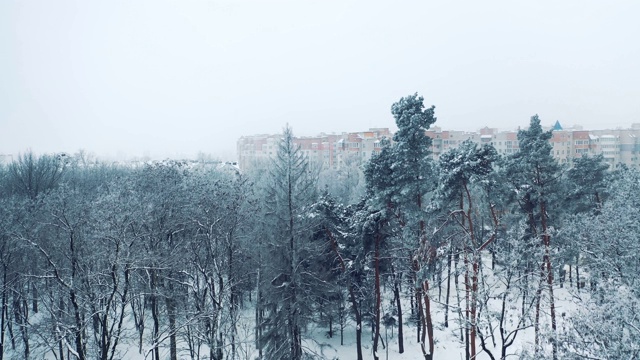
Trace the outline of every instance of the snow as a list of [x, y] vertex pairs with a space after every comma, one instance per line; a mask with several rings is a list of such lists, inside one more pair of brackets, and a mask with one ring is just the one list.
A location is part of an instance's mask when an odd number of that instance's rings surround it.
[[[340, 345], [340, 330], [336, 320], [333, 337], [328, 339], [328, 328], [310, 325], [303, 336], [303, 350], [326, 359], [354, 359], [356, 355], [356, 324], [350, 320], [344, 330], [344, 345]], [[456, 326], [457, 312], [449, 311], [449, 328], [444, 327], [444, 299], [438, 300], [438, 286], [433, 286], [431, 292], [435, 339], [434, 358], [440, 360], [459, 360], [465, 358], [464, 343], [460, 341], [460, 329]], [[421, 344], [418, 340], [415, 323], [409, 320], [411, 311], [407, 296], [403, 296], [404, 340], [404, 353], [400, 354], [398, 350], [397, 327], [383, 327], [381, 333], [384, 341], [379, 344], [378, 353], [380, 359], [406, 360], [423, 358]], [[168, 339], [159, 344], [154, 344], [150, 336], [150, 329], [146, 330], [142, 353], [138, 351], [135, 326], [132, 317], [128, 316], [125, 321], [125, 334], [128, 340], [119, 347], [119, 358], [126, 360], [137, 360], [148, 359], [153, 347], [159, 346], [161, 358], [169, 358]], [[255, 308], [253, 302], [241, 311], [238, 327], [238, 354], [241, 359], [251, 360], [256, 358], [258, 353], [255, 347], [254, 334], [254, 322]], [[559, 332], [567, 328], [570, 315], [575, 312], [579, 303], [576, 296], [589, 297], [584, 289], [580, 294], [575, 294], [575, 289], [560, 288], [558, 283], [554, 289], [558, 317], [557, 322]], [[514, 345], [508, 349], [510, 354], [517, 355], [524, 351], [533, 352], [534, 332], [531, 327], [519, 332]], [[370, 323], [365, 322], [362, 331], [362, 350], [365, 358], [370, 358], [374, 355]], [[499, 293], [504, 290], [504, 284], [494, 277], [488, 265], [483, 270], [487, 279], [487, 286], [492, 288], [492, 292]], [[190, 358], [186, 344], [180, 339], [178, 358], [185, 359]], [[42, 359], [54, 359], [53, 354], [45, 353], [43, 348], [35, 348], [32, 353]], [[490, 343], [488, 347], [497, 358], [500, 353], [500, 345], [497, 330], [495, 331], [497, 347]], [[383, 304], [390, 310], [391, 305], [391, 291], [384, 292]], [[477, 360], [489, 360], [489, 356], [481, 350], [479, 338]], [[21, 358], [21, 351], [18, 347], [15, 351], [9, 350], [7, 358]], [[490, 311], [498, 311], [498, 299], [491, 299], [490, 304]], [[518, 319], [511, 318], [508, 323], [510, 329], [514, 329]], [[455, 292], [452, 281], [451, 304], [455, 304]], [[42, 315], [32, 316], [34, 323], [44, 320]], [[548, 320], [543, 319], [541, 327], [549, 329]], [[200, 351], [200, 355], [209, 353], [205, 345]], [[490, 258], [484, 257], [485, 264], [489, 264]], [[518, 304], [513, 303], [509, 305], [515, 309]], [[69, 353], [73, 353], [73, 348], [68, 346]], [[463, 278], [461, 274], [459, 280], [462, 285]]]
[[[464, 349], [464, 343], [459, 339], [460, 330], [456, 325], [457, 316], [455, 312], [449, 314], [449, 328], [444, 328], [444, 303], [437, 301], [438, 290], [434, 285], [431, 292], [435, 339], [434, 358], [441, 360], [459, 360], [465, 358]], [[310, 328], [308, 334], [310, 338], [305, 341], [305, 346], [317, 353], [322, 353], [328, 359], [354, 359], [356, 353], [355, 324], [351, 324], [345, 328], [344, 339], [344, 345], [340, 345], [339, 329], [334, 330], [335, 334], [333, 338], [329, 339], [325, 337], [327, 329]], [[378, 354], [381, 359], [392, 359], [403, 360], [423, 358], [420, 342], [417, 339], [416, 328], [415, 324], [408, 321], [410, 317], [410, 305], [405, 297], [403, 301], [404, 337], [404, 345], [405, 351], [402, 355], [398, 351], [397, 326], [393, 330], [395, 336], [391, 337], [391, 328], [383, 328], [382, 332], [386, 349], [379, 345]], [[565, 288], [560, 288], [558, 284], [554, 289], [557, 314], [557, 323], [559, 331], [567, 327], [565, 323], [578, 306], [573, 300], [576, 295]], [[534, 331], [532, 327], [519, 332], [513, 346], [509, 347], [509, 353], [515, 356], [520, 354], [524, 349], [532, 352], [534, 340]], [[371, 335], [371, 329], [365, 322], [362, 334], [364, 358], [368, 358], [373, 355]], [[496, 293], [504, 291], [504, 285], [490, 274], [490, 268], [484, 269]], [[496, 329], [496, 346], [490, 343], [487, 347], [498, 359], [500, 354], [500, 346], [498, 334]], [[478, 360], [489, 360], [489, 355], [481, 351], [480, 342], [478, 338]], [[498, 300], [493, 299], [491, 311], [498, 311]], [[387, 305], [391, 300], [389, 293], [385, 293], [386, 297], [382, 302]], [[548, 320], [542, 318], [541, 323], [544, 327]], [[452, 288], [452, 302], [453, 304], [455, 296]], [[513, 318], [509, 320], [514, 324], [518, 321]], [[464, 281], [461, 274], [460, 282]], [[582, 296], [586, 295], [583, 290]]]

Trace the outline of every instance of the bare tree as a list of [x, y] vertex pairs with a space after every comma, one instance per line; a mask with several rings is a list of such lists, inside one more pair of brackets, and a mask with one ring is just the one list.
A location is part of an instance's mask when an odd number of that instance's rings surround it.
[[31, 150], [23, 154], [19, 155], [17, 160], [11, 163], [8, 168], [10, 185], [15, 192], [23, 194], [34, 201], [39, 195], [52, 189], [59, 183], [64, 173], [65, 165], [65, 156], [59, 155], [60, 156], [43, 155], [38, 157]]

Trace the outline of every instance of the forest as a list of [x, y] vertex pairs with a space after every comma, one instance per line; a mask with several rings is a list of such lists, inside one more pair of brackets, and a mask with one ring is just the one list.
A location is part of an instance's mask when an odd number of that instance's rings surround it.
[[336, 170], [323, 169], [308, 161], [294, 143], [292, 128], [285, 126], [276, 157], [247, 171], [171, 160], [133, 165], [102, 163], [81, 152], [68, 157], [24, 152], [15, 161], [0, 168], [0, 359], [217, 359], [332, 359], [322, 342], [348, 346], [341, 359], [388, 359], [390, 354], [412, 353], [425, 359], [632, 359], [640, 357], [639, 274], [640, 258], [640, 175], [635, 168], [610, 168], [602, 156], [583, 157], [566, 166], [558, 163], [551, 154], [550, 131], [544, 131], [537, 115], [518, 134], [519, 152], [501, 157], [492, 146], [466, 141], [433, 161], [425, 131], [436, 122], [435, 107], [425, 106], [423, 97], [413, 93], [390, 106], [398, 131], [368, 163]]

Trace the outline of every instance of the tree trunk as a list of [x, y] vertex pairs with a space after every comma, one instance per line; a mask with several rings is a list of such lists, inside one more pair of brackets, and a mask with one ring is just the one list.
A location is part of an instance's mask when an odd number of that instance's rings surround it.
[[261, 273], [260, 269], [261, 263], [260, 263], [257, 270], [256, 277], [256, 281], [257, 287], [256, 292], [256, 299], [255, 320], [256, 324], [255, 331], [255, 337], [256, 347], [258, 351], [258, 358], [262, 360], [262, 341], [261, 343], [262, 335], [262, 304], [261, 281]]
[[438, 285], [438, 302], [441, 302], [442, 288], [442, 269], [438, 268], [436, 270], [436, 281]]
[[555, 340], [557, 331], [554, 296], [553, 289], [553, 282], [554, 278], [552, 264], [550, 258], [550, 236], [548, 233], [548, 229], [545, 203], [541, 202], [540, 206], [543, 235], [543, 239], [545, 250], [543, 261], [546, 268], [546, 276], [550, 300], [550, 311], [552, 331], [553, 332], [551, 341], [552, 343], [553, 359], [557, 360], [557, 344]]
[[292, 360], [300, 360], [302, 355], [300, 326], [298, 322], [298, 304], [297, 293], [298, 283], [296, 267], [298, 263], [298, 256], [294, 232], [294, 218], [295, 216], [293, 208], [293, 182], [289, 168], [287, 183], [288, 188], [287, 199], [289, 222], [288, 232], [289, 240], [289, 268], [291, 283], [289, 286], [290, 291], [289, 319], [290, 354]]
[[580, 290], [581, 286], [580, 278], [579, 265], [579, 253], [577, 256], [576, 267], [575, 265], [576, 271], [576, 283], [578, 291]]
[[419, 344], [423, 344], [422, 335], [421, 335], [424, 323], [424, 315], [422, 299], [422, 288], [418, 287], [415, 292], [416, 305], [417, 321], [417, 331], [416, 333], [417, 337], [417, 341]]
[[28, 330], [26, 324], [28, 317], [28, 308], [23, 308], [22, 293], [23, 291], [20, 283], [16, 284], [21, 288], [16, 292], [14, 294], [13, 305], [15, 322], [19, 327], [24, 346], [24, 358], [28, 360], [30, 355], [30, 351]]
[[333, 317], [332, 315], [328, 315], [329, 319], [329, 327], [328, 336], [329, 338], [333, 338]]
[[83, 323], [78, 302], [76, 296], [74, 289], [72, 288], [70, 291], [70, 298], [72, 306], [73, 306], [75, 323], [75, 341], [77, 356], [79, 360], [84, 360], [85, 358], [82, 335]]
[[159, 306], [157, 296], [156, 278], [156, 274], [153, 269], [151, 272], [151, 296], [150, 298], [152, 314], [153, 324], [153, 340], [154, 346], [153, 352], [155, 360], [160, 360], [159, 351], [159, 326]]
[[496, 258], [496, 253], [495, 249], [496, 245], [496, 240], [494, 240], [491, 245], [490, 250], [492, 258], [492, 267], [491, 265], [492, 270], [495, 270]]
[[[63, 336], [58, 327], [58, 325], [56, 325], [57, 330], [59, 339], [58, 340], [58, 348], [60, 356], [60, 359], [58, 360], [63, 360], [65, 359], [64, 355]], [[62, 312], [60, 309], [59, 314], [59, 318], [61, 318]], [[62, 297], [60, 300], [60, 303], [63, 303]]]
[[342, 307], [342, 305], [340, 305], [339, 315], [340, 327], [340, 345], [343, 346], [344, 344], [344, 310]]
[[411, 315], [414, 316], [415, 314], [414, 296], [414, 294], [416, 293], [412, 292], [410, 294], [410, 305]]
[[458, 275], [458, 268], [459, 256], [457, 253], [454, 257], [454, 272], [455, 274], [454, 281], [456, 292], [456, 296], [457, 304], [458, 312], [457, 310], [459, 322], [461, 326], [459, 326], [460, 332], [460, 341], [464, 341], [464, 333], [462, 323], [463, 325], [462, 306], [462, 301], [460, 295], [460, 289]]
[[7, 304], [6, 314], [7, 328], [9, 335], [10, 340], [11, 338], [11, 344], [12, 350], [15, 350], [16, 349], [15, 338], [13, 330], [13, 323], [14, 322], [10, 321], [9, 316], [10, 316], [8, 312], [9, 312], [8, 306]]
[[429, 290], [429, 284], [427, 280], [423, 284], [423, 290], [425, 306], [426, 327], [424, 331], [427, 333], [428, 339], [428, 345], [429, 353], [425, 355], [425, 360], [432, 360], [434, 351], [434, 339], [432, 318], [431, 314]]
[[449, 326], [448, 320], [449, 316], [449, 299], [450, 295], [451, 275], [452, 251], [453, 251], [451, 246], [449, 249], [448, 259], [447, 272], [447, 286], [446, 290], [445, 307], [445, 314], [444, 325], [447, 329]]
[[[145, 297], [141, 299], [139, 296], [137, 300], [134, 298], [132, 299], [131, 306], [133, 310], [134, 318], [138, 332], [138, 340], [139, 354], [142, 354], [143, 336], [145, 327], [144, 316], [144, 311], [145, 307], [146, 299], [145, 295], [138, 295]], [[140, 311], [139, 313], [135, 310], [135, 306], [139, 306]], [[138, 319], [140, 320], [136, 320], [136, 316]]]
[[231, 320], [231, 327], [230, 331], [231, 343], [231, 359], [236, 359], [236, 346], [237, 322], [238, 294], [238, 283], [233, 265], [234, 265], [233, 255], [234, 253], [234, 247], [233, 243], [234, 237], [232, 231], [227, 235], [228, 241], [227, 249], [228, 253], [228, 281], [230, 289], [230, 295], [229, 308]]
[[113, 341], [114, 341], [111, 352], [110, 360], [114, 359], [116, 348], [121, 338], [127, 302], [129, 301], [130, 277], [130, 269], [128, 264], [124, 272], [124, 278], [125, 280], [124, 289], [121, 295], [120, 302], [120, 313], [118, 321], [118, 325], [115, 336]]
[[[505, 336], [506, 332], [504, 327], [506, 315], [506, 311], [507, 295], [510, 288], [511, 282], [511, 270], [507, 269], [506, 281], [505, 288], [501, 301], [501, 311], [499, 321], [499, 330], [501, 341], [501, 360], [503, 360], [506, 358], [506, 354], [507, 348], [512, 344], [507, 344]], [[510, 342], [513, 343], [513, 341]]]
[[0, 360], [3, 360], [5, 339], [5, 328], [6, 330], [5, 324], [7, 317], [7, 267], [5, 263], [3, 266], [3, 278], [2, 295], [0, 317]]
[[80, 306], [79, 306], [74, 287], [78, 282], [76, 278], [79, 267], [78, 262], [78, 255], [75, 249], [75, 239], [76, 241], [75, 232], [70, 228], [69, 241], [69, 248], [71, 259], [71, 284], [69, 291], [70, 301], [73, 307], [75, 323], [75, 341], [77, 356], [79, 360], [85, 360], [85, 354], [82, 335], [84, 327]]
[[166, 304], [169, 327], [170, 352], [169, 359], [172, 360], [177, 360], [177, 356], [176, 331], [177, 331], [176, 326], [176, 307], [175, 302], [171, 296], [167, 297], [165, 302]]
[[471, 350], [470, 327], [471, 322], [470, 317], [470, 290], [469, 269], [467, 249], [465, 249], [464, 258], [464, 264], [465, 272], [464, 276], [465, 294], [465, 324], [464, 328], [465, 340], [465, 360], [471, 360]]
[[34, 314], [37, 313], [38, 313], [38, 290], [34, 282], [32, 281], [31, 280], [32, 297], [33, 295], [32, 302], [32, 310]]
[[[470, 306], [466, 306], [470, 312], [469, 335], [470, 339], [469, 343], [470, 349], [470, 359], [476, 359], [476, 342], [477, 300], [478, 264], [479, 260], [478, 259], [480, 249], [476, 243], [474, 224], [472, 216], [473, 205], [470, 191], [465, 180], [463, 180], [463, 188], [466, 194], [467, 200], [467, 210], [465, 215], [468, 226], [468, 230], [472, 261], [471, 288], [470, 299], [467, 293], [467, 300], [471, 302]], [[465, 254], [465, 267], [468, 272], [467, 254]], [[461, 201], [461, 210], [463, 206], [463, 201]], [[467, 290], [469, 290], [469, 285], [467, 282]], [[464, 228], [464, 220], [462, 224]], [[464, 280], [468, 281], [468, 277]]]
[[401, 304], [399, 284], [400, 280], [399, 281], [398, 276], [396, 273], [396, 278], [394, 282], [394, 297], [395, 297], [398, 316], [398, 340], [399, 352], [400, 354], [404, 353], [403, 334], [403, 325], [402, 308]]
[[470, 354], [472, 359], [476, 359], [476, 343], [477, 321], [477, 306], [478, 278], [478, 269], [479, 267], [477, 258], [479, 254], [473, 254], [474, 258], [472, 266], [472, 282], [471, 305], [470, 344], [471, 350]]
[[542, 292], [542, 287], [544, 276], [544, 264], [542, 264], [541, 267], [540, 281], [538, 287], [536, 291], [535, 304], [534, 332], [534, 353], [537, 357], [539, 354], [541, 349], [540, 340], [539, 330], [540, 308], [540, 304]]
[[556, 340], [557, 326], [556, 321], [555, 302], [553, 288], [553, 272], [549, 252], [549, 247], [547, 246], [545, 250], [546, 275], [549, 294], [551, 323], [552, 331], [553, 332], [551, 339], [553, 359], [557, 360], [557, 345]]
[[373, 350], [374, 360], [379, 360], [378, 353], [378, 340], [380, 337], [380, 316], [381, 300], [380, 277], [380, 235], [378, 232], [375, 237], [375, 253], [374, 257], [375, 265], [375, 291], [376, 295], [375, 312], [375, 328], [374, 333]]
[[350, 282], [349, 286], [350, 296], [355, 317], [356, 323], [356, 340], [357, 360], [363, 360], [362, 349], [362, 318], [352, 284]]
[[[421, 338], [423, 354], [424, 354], [426, 360], [431, 360], [433, 356], [433, 350], [434, 342], [433, 338], [432, 319], [430, 306], [429, 285], [428, 279], [424, 279], [421, 287], [424, 304], [423, 329], [423, 333]], [[435, 250], [427, 240], [424, 220], [419, 220], [420, 238], [420, 246], [422, 250], [421, 259], [428, 264], [435, 260]], [[422, 209], [422, 196], [418, 193], [417, 200], [418, 209]], [[429, 349], [428, 354], [425, 350], [425, 335], [428, 335]], [[419, 269], [419, 265], [416, 263], [416, 269]]]

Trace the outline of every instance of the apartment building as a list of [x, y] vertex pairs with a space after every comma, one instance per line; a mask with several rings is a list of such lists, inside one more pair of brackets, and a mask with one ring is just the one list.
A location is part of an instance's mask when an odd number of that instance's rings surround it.
[[553, 145], [553, 155], [561, 163], [569, 163], [574, 159], [584, 156], [592, 156], [602, 154], [604, 158], [612, 168], [618, 167], [622, 164], [632, 167], [638, 167], [640, 163], [640, 124], [634, 124], [631, 128], [625, 129], [585, 130], [579, 127], [575, 127], [570, 129], [554, 129], [552, 139], [550, 140]]
[[[585, 130], [578, 126], [564, 129], [558, 121], [554, 125], [544, 130], [553, 130], [550, 142], [552, 146], [552, 155], [562, 164], [569, 164], [577, 158], [602, 154], [613, 169], [623, 163], [630, 167], [640, 167], [640, 124], [634, 124], [629, 129]], [[367, 131], [336, 134], [323, 134], [313, 137], [297, 137], [294, 141], [311, 161], [320, 164], [326, 169], [338, 169], [348, 166], [357, 166], [366, 162], [375, 154], [380, 151], [380, 139], [385, 138], [391, 139], [393, 135], [388, 128], [372, 128]], [[499, 155], [510, 155], [520, 150], [517, 135], [518, 131], [500, 131], [495, 128], [485, 127], [475, 132], [444, 130], [440, 127], [434, 126], [425, 132], [432, 140], [431, 151], [435, 160], [450, 149], [458, 147], [464, 140], [470, 140], [478, 144], [488, 144], [494, 146]], [[257, 161], [265, 160], [276, 154], [281, 135], [258, 135], [242, 137], [238, 140], [238, 162], [241, 169], [245, 169]]]
[[[367, 131], [336, 134], [321, 134], [317, 136], [296, 137], [293, 142], [299, 146], [301, 152], [307, 156], [310, 161], [320, 165], [324, 168], [337, 170], [345, 166], [358, 165], [369, 161], [372, 156], [380, 151], [380, 139], [385, 138], [391, 139], [393, 135], [388, 128], [372, 128]], [[258, 163], [273, 157], [277, 153], [282, 134], [272, 135], [243, 136], [238, 140], [237, 145], [238, 164], [241, 169], [247, 169]]]
[[435, 126], [426, 131], [426, 135], [432, 139], [431, 149], [433, 158], [437, 160], [440, 156], [442, 154], [453, 148], [458, 147], [464, 140], [470, 139], [475, 142], [479, 142], [478, 133], [450, 130], [442, 130], [439, 126]]
[[621, 164], [625, 164], [630, 167], [636, 167], [640, 166], [640, 124], [633, 124], [630, 129], [600, 130], [595, 130], [590, 132], [591, 137], [590, 141], [592, 145], [591, 149], [591, 154], [603, 154], [604, 158], [613, 166]]
[[434, 159], [438, 159], [441, 154], [446, 152], [451, 149], [457, 147], [466, 140], [470, 140], [478, 144], [484, 144], [493, 145], [499, 154], [506, 155], [514, 153], [518, 151], [517, 131], [498, 131], [498, 129], [485, 127], [476, 132], [472, 132], [444, 130], [436, 126], [425, 132], [428, 136], [432, 138], [432, 151]]

